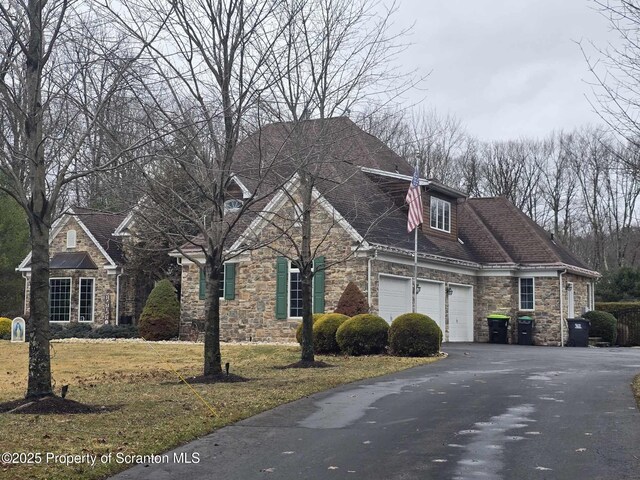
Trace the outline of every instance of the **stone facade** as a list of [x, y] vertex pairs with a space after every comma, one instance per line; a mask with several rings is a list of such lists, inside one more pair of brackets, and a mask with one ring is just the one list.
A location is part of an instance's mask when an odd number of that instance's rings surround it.
[[[237, 258], [235, 300], [221, 299], [220, 315], [221, 340], [226, 341], [295, 341], [295, 330], [300, 322], [301, 318], [276, 319], [276, 264], [277, 252], [286, 252], [290, 258], [294, 255], [291, 240], [281, 235], [279, 230], [272, 226], [267, 226], [261, 232], [261, 237], [277, 239], [269, 247], [250, 251]], [[325, 273], [325, 311], [333, 311], [342, 293], [350, 281], [354, 281], [366, 294], [367, 278], [367, 259], [357, 255], [353, 250], [355, 243], [349, 234], [325, 210], [317, 208], [312, 217], [312, 250], [318, 246], [314, 242], [321, 241], [320, 255], [325, 256], [325, 263], [328, 267]], [[204, 322], [204, 300], [199, 299], [199, 266], [185, 259], [182, 264], [181, 313], [181, 339], [201, 339]], [[299, 236], [294, 236], [292, 241], [299, 241]]]
[[[94, 278], [94, 307], [93, 321], [87, 323], [97, 326], [116, 323], [116, 295], [118, 279], [118, 270], [108, 270], [103, 267], [109, 263], [100, 250], [73, 217], [69, 217], [67, 222], [61, 230], [50, 240], [50, 254], [52, 258], [56, 253], [69, 252], [87, 252], [96, 265], [98, 269], [51, 269], [49, 278], [67, 278], [71, 279], [70, 316], [69, 323], [79, 322], [79, 283], [81, 278]], [[132, 315], [125, 300], [127, 279], [126, 275], [120, 275], [120, 315]], [[30, 273], [26, 272], [27, 279], [25, 290], [25, 315], [29, 315]], [[70, 229], [76, 231], [76, 247], [67, 249], [67, 233]]]
[[[420, 279], [473, 287], [473, 339], [477, 342], [489, 342], [487, 315], [497, 312], [511, 316], [508, 334], [508, 343], [517, 343], [517, 316], [529, 315], [535, 319], [534, 341], [535, 345], [560, 345], [562, 336], [560, 330], [560, 281], [557, 270], [535, 273], [535, 308], [531, 311], [519, 311], [519, 278], [510, 269], [487, 276], [476, 267], [451, 267], [420, 262], [417, 275]], [[260, 232], [262, 240], [274, 238], [271, 247], [248, 251], [236, 259], [236, 277], [235, 300], [221, 299], [221, 340], [226, 341], [292, 341], [300, 318], [276, 319], [276, 252], [293, 252], [290, 241], [281, 236], [276, 228], [267, 226]], [[379, 282], [381, 274], [412, 278], [414, 266], [409, 255], [386, 255], [383, 259], [364, 251], [352, 252], [356, 244], [347, 231], [343, 228], [323, 209], [317, 209], [313, 215], [313, 239], [324, 239], [318, 251], [330, 266], [325, 273], [325, 312], [333, 311], [346, 285], [353, 280], [370, 299], [370, 312], [378, 313]], [[199, 266], [183, 258], [182, 269], [181, 312], [181, 339], [201, 339], [204, 322], [204, 300], [199, 299]], [[572, 282], [576, 316], [580, 314], [583, 307], [589, 306], [587, 284], [593, 281], [586, 277], [564, 274], [563, 285]], [[455, 296], [444, 295], [444, 339], [449, 339], [449, 307]], [[562, 292], [565, 319], [567, 314], [567, 289]], [[291, 215], [284, 206], [282, 218]], [[564, 338], [566, 342], [567, 333], [565, 324]], [[527, 277], [525, 271], [518, 276]]]

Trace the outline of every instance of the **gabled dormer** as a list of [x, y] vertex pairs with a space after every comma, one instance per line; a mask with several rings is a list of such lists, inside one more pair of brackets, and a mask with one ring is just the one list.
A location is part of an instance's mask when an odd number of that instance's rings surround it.
[[432, 180], [429, 180], [429, 184], [423, 187], [422, 195], [424, 208], [424, 222], [422, 226], [422, 230], [425, 235], [436, 236], [457, 241], [458, 237], [458, 202], [466, 197], [463, 193]]

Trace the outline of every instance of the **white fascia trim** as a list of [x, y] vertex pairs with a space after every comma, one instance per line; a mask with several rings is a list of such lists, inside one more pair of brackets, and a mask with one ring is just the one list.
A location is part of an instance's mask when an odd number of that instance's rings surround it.
[[256, 235], [269, 224], [277, 212], [285, 203], [289, 199], [285, 191], [293, 192], [299, 185], [299, 178], [296, 173], [274, 196], [268, 203], [262, 211], [262, 214], [255, 218], [231, 247], [230, 251], [238, 250], [250, 235]]
[[131, 211], [115, 230], [112, 235], [115, 236], [128, 236], [132, 235], [123, 231], [128, 228], [129, 228], [132, 222], [133, 218], [133, 211]]
[[370, 245], [366, 241], [348, 221], [331, 205], [329, 201], [314, 188], [313, 187], [312, 195], [313, 199], [318, 202], [333, 219], [337, 220], [339, 226], [343, 228], [352, 238], [352, 239], [360, 244], [363, 248], [368, 249]]
[[[361, 171], [381, 176], [398, 179], [405, 180], [408, 182], [412, 181], [413, 177], [406, 175], [394, 172], [390, 172], [378, 169], [371, 168], [367, 167], [361, 167]], [[421, 178], [420, 179], [420, 186], [427, 186], [431, 184], [431, 181]]]
[[[460, 264], [458, 265], [452, 264], [450, 260], [443, 257], [429, 256], [422, 256], [418, 252], [418, 266], [435, 270], [471, 276], [476, 276], [478, 267], [472, 264], [470, 265]], [[386, 262], [414, 266], [413, 256], [413, 252], [407, 252], [401, 251], [396, 253], [390, 252], [379, 251], [376, 260], [381, 260]]]
[[241, 190], [243, 195], [243, 199], [249, 198], [251, 197], [251, 193], [248, 189], [240, 180], [235, 174], [232, 174], [230, 178], [233, 181], [239, 186]]

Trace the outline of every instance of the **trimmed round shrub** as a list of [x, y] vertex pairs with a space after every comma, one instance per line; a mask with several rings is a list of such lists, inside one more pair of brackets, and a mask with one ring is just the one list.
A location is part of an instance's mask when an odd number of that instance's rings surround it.
[[0, 317], [0, 339], [4, 339], [6, 340], [11, 338], [11, 330], [12, 320], [6, 317]]
[[338, 329], [336, 333], [336, 340], [342, 352], [353, 356], [362, 355], [383, 353], [387, 347], [389, 325], [386, 321], [377, 315], [369, 314], [361, 314], [350, 318], [343, 323]]
[[349, 317], [339, 313], [329, 313], [331, 314], [326, 314], [313, 325], [313, 339], [314, 351], [317, 353], [337, 353], [341, 350], [336, 340], [336, 333], [338, 329]]
[[[296, 339], [297, 341], [301, 346], [302, 342], [302, 324], [303, 326], [302, 320], [297, 327], [296, 332]], [[326, 314], [320, 313], [314, 313], [313, 316], [313, 320], [312, 318], [313, 326], [319, 320]]]
[[148, 298], [138, 323], [139, 335], [146, 340], [154, 341], [167, 340], [173, 339], [179, 335], [179, 328], [180, 306], [177, 298], [175, 289], [169, 280], [165, 279], [158, 282], [150, 294]]
[[369, 312], [369, 306], [367, 302], [367, 299], [364, 294], [354, 282], [349, 282], [338, 302], [335, 312], [351, 317]]
[[589, 336], [594, 337], [601, 337], [604, 342], [608, 342], [613, 345], [615, 343], [617, 335], [617, 319], [610, 313], [602, 311], [590, 311], [582, 315], [584, 318], [590, 321]]
[[426, 315], [415, 313], [408, 313], [399, 316], [393, 321], [389, 329], [389, 344], [391, 352], [395, 355], [406, 357], [423, 357], [435, 355], [439, 353], [442, 339], [442, 331], [435, 321]]

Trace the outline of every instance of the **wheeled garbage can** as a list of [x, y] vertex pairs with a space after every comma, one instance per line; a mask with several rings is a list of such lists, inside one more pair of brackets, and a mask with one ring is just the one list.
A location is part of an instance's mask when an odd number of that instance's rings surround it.
[[534, 345], [533, 337], [534, 319], [529, 316], [522, 316], [518, 318], [518, 345]]
[[504, 344], [508, 344], [508, 325], [510, 317], [505, 315], [499, 314], [492, 314], [487, 317], [489, 332], [489, 343]]
[[582, 318], [576, 318], [567, 320], [569, 331], [569, 337], [567, 346], [578, 347], [588, 347], [590, 322], [589, 320]]

